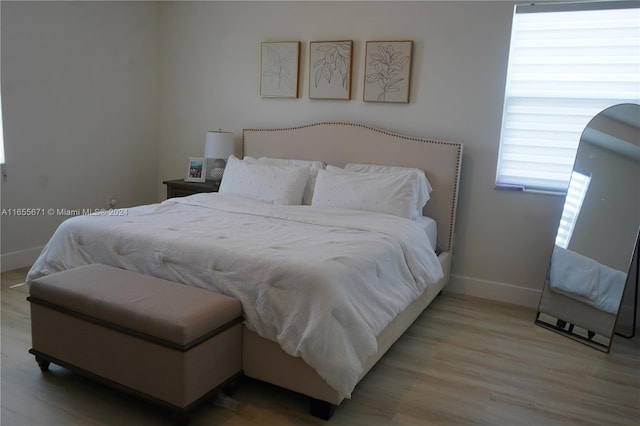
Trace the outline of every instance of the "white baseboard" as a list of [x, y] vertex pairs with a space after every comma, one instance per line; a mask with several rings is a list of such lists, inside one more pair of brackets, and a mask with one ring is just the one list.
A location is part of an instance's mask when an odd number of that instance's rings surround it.
[[43, 247], [33, 248], [0, 255], [0, 271], [3, 272], [12, 270], [32, 265], [42, 251]]
[[468, 277], [461, 276], [452, 274], [449, 283], [444, 289], [444, 291], [499, 301], [528, 307], [537, 309], [541, 294], [541, 290], [524, 288], [508, 284], [489, 281]]

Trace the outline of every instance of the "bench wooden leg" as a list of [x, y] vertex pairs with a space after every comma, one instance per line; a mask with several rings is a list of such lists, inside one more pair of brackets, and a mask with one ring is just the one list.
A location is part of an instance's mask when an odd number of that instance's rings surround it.
[[325, 420], [329, 420], [333, 416], [335, 409], [335, 405], [328, 402], [312, 398], [310, 400], [310, 414], [315, 417]]
[[49, 371], [50, 362], [38, 356], [36, 356], [35, 359], [39, 367], [42, 372], [46, 372]]

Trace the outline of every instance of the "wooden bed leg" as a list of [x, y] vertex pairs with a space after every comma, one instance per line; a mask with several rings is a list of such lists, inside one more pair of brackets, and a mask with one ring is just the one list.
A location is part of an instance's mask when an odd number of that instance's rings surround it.
[[233, 378], [225, 384], [222, 388], [222, 392], [229, 396], [233, 396], [238, 387], [238, 385], [240, 378], [238, 377], [234, 377], [236, 378]]
[[36, 357], [36, 361], [39, 367], [42, 372], [46, 372], [49, 370], [50, 362], [37, 356]]
[[325, 420], [329, 420], [333, 416], [335, 409], [335, 405], [325, 401], [316, 399], [314, 398], [310, 398], [310, 412], [311, 416], [319, 418]]

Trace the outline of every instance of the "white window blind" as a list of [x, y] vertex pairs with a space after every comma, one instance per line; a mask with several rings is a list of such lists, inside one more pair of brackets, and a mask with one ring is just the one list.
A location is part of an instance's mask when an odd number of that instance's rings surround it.
[[608, 106], [626, 102], [637, 103], [640, 99], [640, 10], [637, 2], [614, 2], [565, 3], [516, 6], [513, 22], [496, 182], [497, 186], [513, 186], [522, 189], [564, 192], [567, 188], [581, 133], [592, 117]]
[[560, 247], [566, 249], [568, 246], [581, 210], [583, 202], [588, 190], [591, 178], [591, 175], [576, 171], [572, 171], [571, 177], [557, 234], [555, 244]]

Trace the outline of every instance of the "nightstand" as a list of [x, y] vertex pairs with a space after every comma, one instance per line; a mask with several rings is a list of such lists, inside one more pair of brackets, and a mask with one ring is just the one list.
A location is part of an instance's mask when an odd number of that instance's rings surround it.
[[178, 179], [174, 180], [169, 180], [163, 181], [163, 184], [167, 185], [167, 198], [181, 197], [205, 192], [218, 192], [219, 184], [212, 181], [200, 182], [185, 182], [184, 179]]

